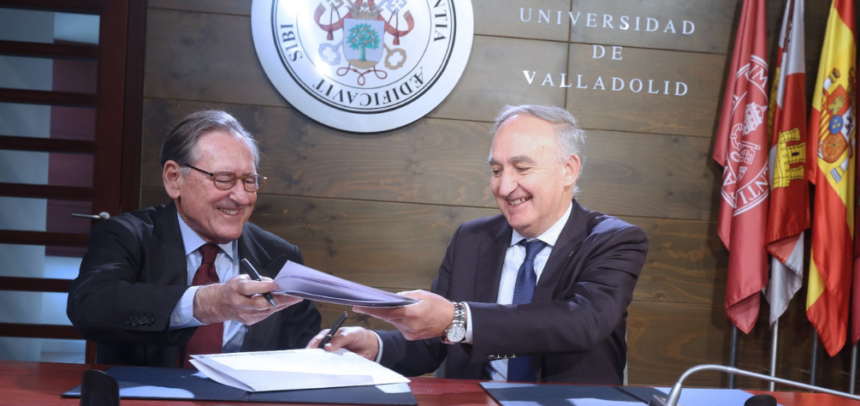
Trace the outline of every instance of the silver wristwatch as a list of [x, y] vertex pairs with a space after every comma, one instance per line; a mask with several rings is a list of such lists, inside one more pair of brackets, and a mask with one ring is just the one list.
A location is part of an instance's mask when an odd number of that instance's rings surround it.
[[454, 319], [449, 327], [445, 331], [442, 341], [447, 344], [459, 344], [465, 339], [466, 331], [466, 311], [465, 304], [461, 302], [455, 302], [453, 303], [455, 310]]

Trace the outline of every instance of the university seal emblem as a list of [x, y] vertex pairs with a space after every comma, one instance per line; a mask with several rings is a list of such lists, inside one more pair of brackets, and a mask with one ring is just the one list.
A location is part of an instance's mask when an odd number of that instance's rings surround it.
[[309, 117], [321, 123], [344, 131], [365, 133], [386, 131], [412, 123], [427, 114], [441, 103], [453, 89], [465, 68], [471, 48], [473, 32], [473, 16], [470, 0], [254, 0], [252, 10], [252, 32], [257, 55], [269, 79], [290, 104]]

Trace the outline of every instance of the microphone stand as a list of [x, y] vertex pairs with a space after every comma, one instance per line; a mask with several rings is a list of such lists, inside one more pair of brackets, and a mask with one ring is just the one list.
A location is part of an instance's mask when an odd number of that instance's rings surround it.
[[817, 392], [826, 393], [833, 395], [860, 401], [860, 396], [802, 383], [747, 371], [727, 366], [711, 364], [703, 364], [691, 368], [684, 372], [669, 393], [668, 397], [654, 395], [648, 406], [678, 406], [678, 401], [680, 397], [683, 382], [686, 378], [695, 373], [701, 371], [717, 371], [725, 373], [751, 377]]

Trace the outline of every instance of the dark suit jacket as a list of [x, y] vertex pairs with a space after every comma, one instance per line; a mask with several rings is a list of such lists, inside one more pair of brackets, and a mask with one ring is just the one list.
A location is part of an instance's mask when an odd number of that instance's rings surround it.
[[[96, 363], [175, 367], [177, 359], [197, 328], [169, 330], [170, 317], [175, 306], [187, 288], [187, 264], [175, 204], [171, 204], [123, 214], [101, 222], [91, 231], [87, 254], [83, 259], [78, 277], [71, 283], [66, 313], [83, 338], [98, 342]], [[250, 326], [244, 337], [242, 351], [253, 351], [301, 348], [320, 330], [320, 315], [311, 301], [303, 301]], [[247, 222], [238, 243], [239, 258], [247, 258], [263, 276], [274, 277], [287, 260], [303, 263], [299, 248]]]
[[467, 302], [471, 310], [474, 343], [451, 346], [442, 344], [439, 338], [409, 342], [397, 331], [378, 331], [383, 342], [382, 364], [406, 375], [414, 376], [434, 371], [447, 356], [445, 378], [483, 379], [487, 360], [508, 358], [517, 355], [532, 355], [532, 367], [537, 381], [609, 384], [622, 384], [626, 358], [626, 311], [648, 250], [647, 237], [642, 229], [601, 213], [591, 212], [574, 201], [571, 215], [551, 253], [536, 287], [533, 302], [525, 305], [500, 305], [496, 303], [505, 254], [511, 240], [512, 229], [502, 215], [466, 222], [456, 230], [431, 290], [451, 300]]

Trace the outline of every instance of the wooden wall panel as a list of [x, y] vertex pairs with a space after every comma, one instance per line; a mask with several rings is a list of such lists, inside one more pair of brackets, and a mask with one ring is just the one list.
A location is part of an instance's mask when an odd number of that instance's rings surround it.
[[710, 140], [703, 138], [600, 131], [588, 131], [583, 175], [579, 182], [581, 191], [578, 197], [586, 206], [613, 215], [710, 220], [716, 218], [714, 197], [721, 177], [716, 177], [708, 165], [710, 161]]
[[148, 7], [155, 8], [175, 10], [194, 11], [208, 13], [229, 14], [250, 16], [252, 0], [148, 0]]
[[634, 291], [634, 300], [695, 304], [722, 305], [725, 295], [725, 283], [727, 264], [727, 252], [715, 232], [716, 223], [712, 222], [634, 217], [622, 217], [622, 219], [643, 228], [649, 236], [649, 251], [644, 268]]
[[167, 129], [160, 123], [174, 123], [191, 112], [206, 108], [222, 108], [234, 114], [260, 141], [263, 157], [258, 171], [269, 178], [262, 193], [307, 196], [489, 207], [496, 208], [490, 189], [488, 157], [491, 139], [490, 124], [434, 119], [424, 120], [394, 131], [372, 135], [349, 134], [314, 124], [310, 119], [293, 109], [186, 102], [178, 103], [148, 99], [144, 106], [146, 127], [155, 131], [144, 131], [144, 167], [143, 184], [149, 186], [161, 185], [159, 147]]
[[[572, 8], [575, 16], [579, 12], [579, 20], [571, 28], [571, 41], [576, 42], [619, 45], [635, 47], [691, 51], [724, 54], [730, 49], [731, 30], [737, 3], [743, 3], [737, 0], [716, 1], [708, 0], [669, 0], [637, 2], [635, 6], [623, 1], [609, 2], [602, 0], [573, 0]], [[685, 34], [684, 19], [692, 23], [690, 34]], [[627, 16], [628, 29], [622, 29], [622, 16]], [[588, 13], [596, 14], [593, 23], [589, 24]], [[636, 17], [640, 17], [637, 31]], [[650, 27], [648, 18], [652, 18]], [[673, 27], [668, 27], [671, 20]]]
[[[610, 60], [610, 48], [602, 59], [593, 58], [595, 51], [592, 45], [571, 44], [570, 49], [570, 67], [568, 71], [567, 108], [578, 118], [584, 128], [711, 137], [718, 120], [720, 93], [726, 56], [717, 54], [702, 54], [671, 51], [649, 50], [626, 47], [621, 50], [621, 60]], [[538, 77], [550, 73], [559, 78], [558, 72], [538, 72]], [[643, 83], [641, 87], [635, 82], [631, 91], [631, 83], [637, 79]], [[686, 94], [680, 97], [685, 87], [678, 82], [686, 84]], [[666, 81], [670, 81], [667, 89], [670, 95], [666, 95]], [[614, 82], [617, 88], [624, 90], [612, 91]], [[602, 87], [598, 85], [598, 80], [602, 80]], [[649, 94], [652, 90], [659, 94]]]
[[[351, 200], [277, 196], [261, 194], [258, 198], [251, 222], [301, 247], [307, 266], [363, 284], [393, 290], [430, 289], [430, 283], [437, 273], [447, 245], [457, 226], [466, 220], [498, 214], [498, 209], [461, 208], [432, 205], [376, 202]], [[144, 188], [144, 204], [153, 201], [157, 204], [164, 203], [163, 191], [158, 188]]]
[[522, 70], [536, 70], [552, 72], [565, 72], [567, 65], [567, 45], [563, 43], [544, 41], [482, 36], [475, 35], [469, 62], [458, 84], [447, 98], [428, 117], [476, 121], [492, 121], [505, 104], [543, 104], [560, 106], [564, 105], [565, 97], [563, 89], [528, 85]]
[[147, 31], [144, 96], [149, 97], [276, 106], [288, 106], [287, 102], [272, 86], [258, 61], [251, 36], [250, 17], [242, 16], [150, 9], [147, 16]]
[[[569, 35], [570, 20], [567, 16], [567, 12], [570, 8], [570, 0], [532, 0], [512, 2], [501, 2], [497, 0], [471, 0], [475, 16], [475, 34], [494, 36], [537, 39], [557, 41], [568, 41]], [[550, 22], [542, 18], [538, 24], [539, 14], [538, 10], [543, 10], [547, 17], [552, 17]], [[564, 10], [564, 18], [560, 19], [556, 18], [556, 14], [549, 11]], [[529, 21], [529, 16], [533, 17], [530, 23], [524, 23], [523, 20]], [[531, 16], [528, 9], [533, 9]]]

